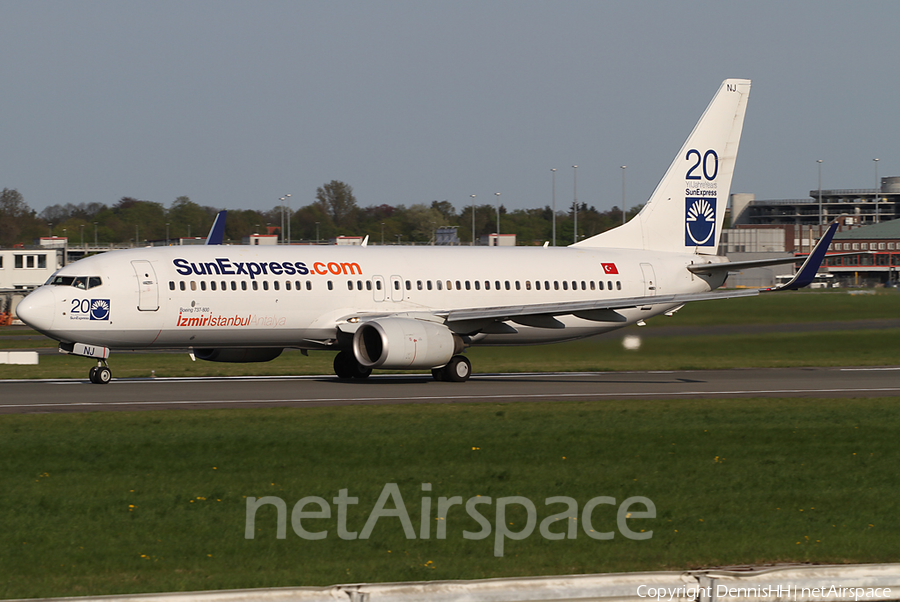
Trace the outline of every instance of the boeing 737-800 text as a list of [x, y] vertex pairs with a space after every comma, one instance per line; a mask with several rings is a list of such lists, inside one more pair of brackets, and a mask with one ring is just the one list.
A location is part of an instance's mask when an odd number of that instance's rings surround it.
[[[572, 340], [608, 332], [678, 308], [687, 302], [759, 294], [758, 290], [711, 292], [724, 283], [729, 269], [769, 265], [780, 261], [728, 263], [717, 251], [750, 88], [749, 80], [725, 80], [641, 212], [627, 224], [564, 248], [436, 247], [237, 246], [159, 247], [113, 251], [68, 264], [18, 305], [18, 316], [31, 327], [59, 341], [61, 351], [97, 359], [89, 377], [96, 383], [107, 383], [112, 376], [106, 362], [111, 349], [183, 348], [203, 360], [230, 362], [269, 361], [286, 349], [337, 350], [334, 369], [341, 378], [365, 378], [374, 369], [431, 369], [436, 380], [467, 381], [472, 367], [462, 350], [471, 345], [522, 345]], [[790, 284], [783, 288], [798, 288], [812, 281], [835, 228], [833, 224]], [[221, 239], [221, 214], [209, 239]]]

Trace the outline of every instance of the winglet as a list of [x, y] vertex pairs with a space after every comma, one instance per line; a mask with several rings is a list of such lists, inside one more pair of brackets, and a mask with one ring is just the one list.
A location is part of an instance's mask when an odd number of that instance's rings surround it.
[[207, 236], [206, 245], [222, 245], [224, 238], [224, 232], [227, 210], [221, 210], [218, 214]]
[[777, 291], [786, 290], [795, 290], [809, 285], [814, 279], [823, 261], [832, 239], [838, 227], [838, 222], [832, 222], [827, 230], [813, 250], [808, 256], [792, 280], [780, 287], [771, 290]]

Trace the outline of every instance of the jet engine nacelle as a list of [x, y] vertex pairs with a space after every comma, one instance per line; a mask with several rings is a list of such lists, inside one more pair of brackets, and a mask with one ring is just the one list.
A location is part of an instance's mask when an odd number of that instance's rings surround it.
[[198, 359], [215, 362], [240, 363], [265, 362], [273, 360], [279, 356], [283, 352], [283, 348], [213, 348], [211, 349], [194, 349], [194, 356]]
[[386, 318], [363, 323], [356, 331], [353, 338], [353, 352], [356, 359], [363, 367], [390, 369], [435, 368], [445, 366], [454, 355], [463, 349], [463, 341], [446, 327], [436, 323], [405, 318]]

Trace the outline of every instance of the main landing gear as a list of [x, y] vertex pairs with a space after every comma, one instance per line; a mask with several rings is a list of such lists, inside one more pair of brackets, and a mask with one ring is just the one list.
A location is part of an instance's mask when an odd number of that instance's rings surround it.
[[431, 369], [432, 375], [436, 381], [463, 382], [467, 381], [471, 375], [471, 364], [467, 357], [460, 355], [454, 355], [445, 367]]
[[352, 352], [340, 351], [335, 357], [333, 365], [335, 374], [341, 379], [352, 379], [350, 378], [364, 379], [371, 375], [372, 369], [363, 367], [356, 359]]
[[109, 383], [112, 377], [111, 371], [104, 360], [98, 360], [98, 365], [90, 369], [89, 376], [90, 381], [95, 384], [105, 384]]

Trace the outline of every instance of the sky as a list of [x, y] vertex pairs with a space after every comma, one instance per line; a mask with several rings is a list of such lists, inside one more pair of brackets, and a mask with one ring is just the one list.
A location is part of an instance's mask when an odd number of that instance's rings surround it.
[[556, 202], [560, 209], [572, 203], [576, 164], [578, 200], [602, 210], [621, 205], [624, 164], [626, 206], [645, 202], [724, 78], [753, 79], [732, 191], [753, 193], [760, 199], [805, 198], [816, 186], [821, 158], [823, 188], [874, 188], [876, 163], [879, 176], [900, 175], [896, 139], [900, 124], [898, 76], [900, 3], [887, 1], [703, 2], [637, 1], [259, 1], [0, 1], [0, 188], [16, 188], [37, 212], [53, 204], [99, 202], [110, 205], [127, 196], [169, 205], [180, 195], [215, 208], [272, 210], [288, 192], [294, 209], [314, 201], [316, 188], [334, 179], [351, 184], [360, 206], [450, 201], [459, 209], [472, 201], [494, 204], [496, 191], [508, 210], [543, 207], [552, 201], [552, 168], [556, 168]]

